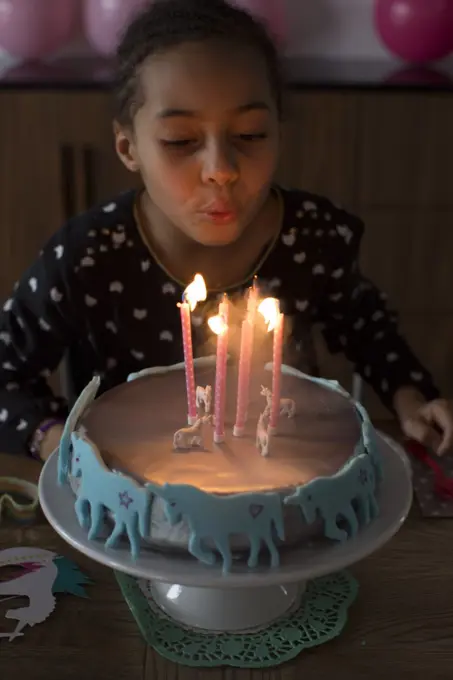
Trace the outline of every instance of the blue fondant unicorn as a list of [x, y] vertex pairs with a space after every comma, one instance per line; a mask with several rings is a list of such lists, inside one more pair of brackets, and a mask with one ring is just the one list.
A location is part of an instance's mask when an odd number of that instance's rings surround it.
[[[343, 517], [349, 525], [349, 534], [355, 537], [359, 528], [359, 522], [365, 526], [378, 515], [379, 510], [375, 495], [376, 480], [374, 467], [371, 456], [363, 454], [353, 458], [335, 475], [331, 477], [320, 477], [305, 485], [298, 487], [295, 493], [285, 498], [284, 503], [288, 505], [299, 505], [306, 520], [310, 525], [314, 522], [319, 514], [324, 522], [324, 533], [326, 537], [343, 542], [348, 538], [348, 533], [338, 526], [338, 521]], [[353, 506], [354, 501], [358, 511]]]
[[100, 378], [95, 376], [79, 395], [66, 421], [59, 446], [58, 463], [58, 483], [61, 485], [65, 483], [68, 477], [71, 457], [71, 437], [73, 432], [76, 428], [81, 417], [87, 408], [95, 398], [100, 385]]
[[271, 556], [271, 567], [279, 566], [279, 554], [275, 544], [274, 530], [280, 540], [284, 540], [284, 527], [282, 501], [278, 493], [256, 493], [220, 496], [210, 494], [188, 485], [168, 485], [159, 486], [152, 484], [147, 484], [150, 490], [165, 501], [165, 513], [169, 522], [173, 525], [185, 518], [188, 524], [190, 533], [189, 550], [191, 554], [205, 564], [212, 565], [216, 562], [215, 553], [205, 545], [209, 538], [214, 543], [221, 555], [223, 562], [223, 573], [227, 573], [231, 570], [232, 558], [230, 543], [230, 535], [246, 534], [250, 542], [248, 565], [251, 569], [257, 566], [261, 543], [265, 543]]
[[97, 538], [103, 526], [105, 511], [110, 511], [114, 522], [114, 529], [105, 543], [105, 547], [114, 547], [122, 534], [126, 533], [129, 540], [132, 557], [137, 559], [140, 549], [140, 537], [145, 539], [149, 537], [150, 527], [150, 493], [131, 479], [121, 474], [110, 471], [104, 463], [96, 446], [85, 436], [73, 432], [72, 437], [73, 451], [71, 473], [74, 477], [81, 477], [75, 509], [78, 520], [82, 527], [89, 530], [88, 537], [91, 541]]
[[358, 402], [353, 402], [361, 422], [362, 440], [365, 451], [371, 457], [374, 467], [377, 481], [382, 482], [382, 462], [376, 432], [372, 424], [366, 409]]

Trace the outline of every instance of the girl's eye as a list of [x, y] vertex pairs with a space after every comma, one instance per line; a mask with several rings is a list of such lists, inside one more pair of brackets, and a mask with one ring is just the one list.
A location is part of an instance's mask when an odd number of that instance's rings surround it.
[[242, 141], [250, 142], [263, 140], [267, 138], [267, 134], [265, 133], [257, 133], [253, 134], [242, 134], [238, 135], [238, 138]]
[[192, 145], [196, 143], [196, 141], [192, 139], [180, 139], [178, 140], [161, 140], [161, 142], [165, 147], [174, 148], [181, 148], [186, 147]]

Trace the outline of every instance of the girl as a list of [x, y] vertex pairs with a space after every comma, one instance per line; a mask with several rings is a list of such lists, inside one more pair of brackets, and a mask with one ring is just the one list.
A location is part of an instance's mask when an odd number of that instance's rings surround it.
[[[140, 173], [144, 189], [127, 193], [70, 221], [52, 238], [6, 302], [0, 321], [0, 451], [27, 452], [44, 460], [57, 445], [66, 413], [65, 401], [53, 396], [46, 381], [69, 348], [76, 368], [76, 387], [79, 391], [95, 371], [102, 375], [104, 391], [125, 380], [128, 374], [152, 365], [171, 364], [182, 360], [181, 332], [177, 302], [196, 271], [204, 274], [212, 301], [220, 291], [241, 292], [251, 285], [254, 275], [280, 299], [284, 311], [294, 319], [292, 344], [299, 347], [301, 331], [315, 322], [323, 323], [325, 337], [331, 352], [342, 350], [387, 405], [397, 413], [405, 433], [444, 453], [452, 444], [453, 416], [449, 403], [441, 399], [430, 377], [397, 332], [394, 317], [387, 312], [383, 295], [359, 273], [358, 260], [363, 223], [324, 198], [301, 191], [286, 191], [273, 184], [279, 153], [282, 84], [276, 51], [264, 28], [248, 14], [220, 0], [169, 0], [153, 2], [129, 27], [119, 47], [114, 131], [118, 156], [131, 172]], [[201, 326], [194, 327], [195, 343], [202, 343]]]

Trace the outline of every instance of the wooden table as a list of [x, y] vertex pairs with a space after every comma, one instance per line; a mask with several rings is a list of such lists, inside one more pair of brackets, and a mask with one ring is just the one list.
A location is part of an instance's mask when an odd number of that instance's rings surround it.
[[[224, 669], [198, 670], [178, 666], [163, 659], [146, 646], [119, 590], [112, 572], [75, 552], [58, 537], [44, 519], [29, 527], [0, 525], [0, 550], [12, 546], [32, 545], [56, 551], [73, 559], [95, 581], [88, 600], [62, 595], [52, 616], [45, 622], [27, 630], [25, 636], [13, 642], [0, 641], [0, 679], [7, 680], [22, 678], [29, 680], [150, 680], [323, 680], [374, 680], [447, 680], [453, 677], [453, 523], [448, 520], [423, 520], [414, 507], [411, 516], [399, 534], [382, 550], [352, 569], [360, 584], [360, 595], [351, 610], [346, 630], [338, 639], [326, 645], [304, 653], [294, 661], [274, 670], [254, 671]], [[40, 465], [31, 460], [0, 454], [0, 475], [10, 474], [37, 481]], [[0, 626], [5, 630], [4, 626], [5, 620], [0, 617]]]

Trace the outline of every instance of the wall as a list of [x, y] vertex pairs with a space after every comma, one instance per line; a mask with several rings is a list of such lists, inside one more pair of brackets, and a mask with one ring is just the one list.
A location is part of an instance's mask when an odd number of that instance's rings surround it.
[[[290, 36], [288, 52], [289, 56], [300, 56], [316, 58], [368, 59], [373, 60], [390, 59], [389, 54], [381, 45], [373, 27], [372, 9], [374, 0], [279, 0], [285, 2], [289, 18]], [[76, 42], [70, 48], [64, 50], [62, 54], [87, 54], [87, 49], [82, 40]], [[0, 71], [2, 60], [6, 66], [5, 55], [0, 52]], [[453, 57], [448, 60], [453, 64]]]

